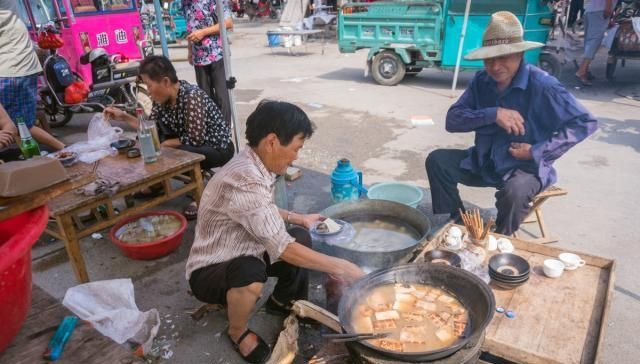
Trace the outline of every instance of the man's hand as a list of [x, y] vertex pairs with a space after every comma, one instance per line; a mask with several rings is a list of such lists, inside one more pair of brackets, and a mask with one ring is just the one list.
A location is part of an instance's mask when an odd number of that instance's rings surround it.
[[511, 142], [509, 149], [509, 153], [515, 158], [519, 160], [532, 160], [533, 158], [531, 153], [531, 149], [532, 145], [527, 143], [523, 143]]
[[320, 221], [324, 221], [325, 217], [319, 214], [305, 214], [307, 215], [302, 215], [301, 218], [302, 226], [303, 226], [308, 230], [310, 230], [315, 222]]
[[525, 124], [524, 120], [518, 111], [499, 107], [497, 110], [496, 119], [496, 123], [502, 128], [509, 134], [520, 135], [525, 135]]
[[5, 148], [14, 143], [15, 141], [14, 136], [11, 132], [2, 130], [0, 130], [0, 148]]
[[192, 32], [187, 36], [187, 40], [193, 42], [199, 42], [206, 36], [207, 36], [206, 32], [202, 29], [200, 29]]
[[334, 278], [338, 280], [349, 284], [352, 283], [360, 278], [366, 274], [356, 265], [344, 259], [340, 259], [341, 263], [340, 271], [330, 275]]

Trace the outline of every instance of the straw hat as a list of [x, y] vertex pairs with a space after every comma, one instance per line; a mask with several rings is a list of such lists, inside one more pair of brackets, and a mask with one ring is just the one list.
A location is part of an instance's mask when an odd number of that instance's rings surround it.
[[523, 29], [521, 23], [515, 15], [507, 11], [500, 11], [492, 14], [491, 19], [483, 35], [482, 47], [473, 50], [466, 54], [464, 58], [468, 60], [478, 60], [496, 57], [509, 54], [517, 53], [544, 46], [544, 44], [537, 42], [525, 41], [523, 38]]

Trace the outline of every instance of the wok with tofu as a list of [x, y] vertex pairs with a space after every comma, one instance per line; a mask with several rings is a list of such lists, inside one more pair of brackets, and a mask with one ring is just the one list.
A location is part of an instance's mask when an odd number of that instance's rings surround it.
[[343, 294], [338, 310], [339, 318], [346, 333], [385, 332], [391, 333], [383, 339], [378, 339], [347, 343], [354, 350], [363, 345], [391, 358], [409, 362], [436, 360], [452, 354], [461, 348], [470, 340], [476, 339], [481, 334], [492, 319], [495, 308], [495, 299], [489, 286], [474, 275], [461, 269], [439, 264], [416, 263], [403, 265], [372, 273], [362, 278]]

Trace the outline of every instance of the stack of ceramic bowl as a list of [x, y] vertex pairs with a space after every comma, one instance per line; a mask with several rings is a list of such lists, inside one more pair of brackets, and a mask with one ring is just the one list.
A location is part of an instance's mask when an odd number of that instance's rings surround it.
[[517, 255], [510, 253], [501, 253], [493, 256], [489, 262], [489, 274], [493, 282], [499, 287], [507, 289], [513, 289], [527, 282], [529, 278], [530, 270], [530, 265], [525, 259]]

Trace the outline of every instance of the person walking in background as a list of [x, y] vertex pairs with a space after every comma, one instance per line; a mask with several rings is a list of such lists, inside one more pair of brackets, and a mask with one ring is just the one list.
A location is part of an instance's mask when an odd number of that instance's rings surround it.
[[576, 74], [575, 74], [579, 81], [585, 86], [589, 86], [593, 77], [589, 71], [589, 67], [601, 45], [609, 23], [610, 18], [618, 0], [590, 0], [585, 3], [584, 24], [585, 24], [584, 37], [584, 57]]
[[33, 137], [39, 144], [44, 144], [55, 150], [64, 149], [64, 144], [41, 128], [34, 125], [36, 118], [37, 84], [37, 78], [42, 69], [25, 25], [19, 17], [16, 0], [0, 0], [0, 102], [13, 122], [23, 120], [29, 129]]
[[[216, 0], [183, 0], [183, 6], [187, 23], [188, 39], [188, 57], [190, 64], [194, 65], [197, 84], [213, 99], [221, 110], [224, 120], [231, 126], [231, 108], [226, 81], [223, 58], [222, 40], [220, 36], [220, 27], [216, 11]], [[224, 18], [224, 24], [227, 30], [233, 27], [232, 14], [227, 2], [223, 0]]]
[[582, 21], [584, 14], [584, 0], [571, 0], [570, 5], [568, 20], [568, 27], [573, 29], [575, 34], [575, 30], [574, 26], [578, 18], [579, 14]]

